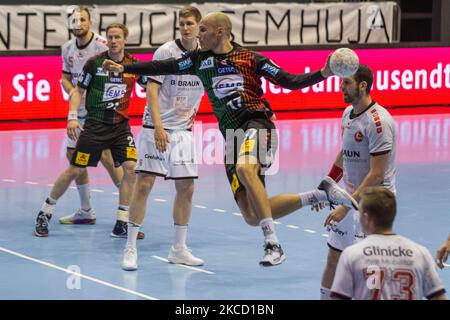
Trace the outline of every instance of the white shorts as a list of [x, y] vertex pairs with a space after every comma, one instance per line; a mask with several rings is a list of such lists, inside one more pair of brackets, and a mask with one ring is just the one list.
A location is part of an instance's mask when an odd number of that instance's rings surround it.
[[329, 237], [327, 243], [330, 248], [339, 251], [343, 251], [347, 247], [365, 238], [365, 236], [362, 230], [359, 217], [359, 212], [355, 210], [351, 209], [343, 219], [333, 228], [329, 232]]
[[140, 172], [147, 173], [152, 175], [165, 177], [165, 179], [194, 179], [198, 178], [198, 169], [196, 159], [194, 137], [192, 131], [182, 130], [166, 130], [169, 138], [169, 143], [165, 152], [158, 151], [155, 144], [154, 135], [154, 129], [146, 128], [142, 128], [138, 141], [138, 160], [136, 166], [136, 172]]
[[[69, 138], [67, 134], [66, 135], [66, 141], [67, 149], [75, 149], [77, 142], [78, 141], [70, 138]], [[81, 127], [83, 127], [85, 122], [85, 118], [78, 118], [78, 121]], [[80, 134], [81, 130], [79, 129], [77, 129], [78, 136]]]

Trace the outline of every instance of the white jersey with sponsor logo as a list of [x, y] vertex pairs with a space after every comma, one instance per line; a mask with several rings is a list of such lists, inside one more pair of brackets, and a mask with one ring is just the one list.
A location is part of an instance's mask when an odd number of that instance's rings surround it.
[[346, 108], [343, 114], [342, 123], [343, 168], [344, 174], [343, 178], [347, 191], [353, 193], [358, 187], [367, 175], [370, 169], [370, 161], [371, 155], [384, 154], [387, 150], [390, 153], [388, 167], [385, 173], [384, 179], [381, 185], [395, 193], [396, 168], [395, 162], [397, 139], [397, 126], [392, 117], [386, 109], [374, 102], [369, 108], [355, 117], [352, 112], [353, 108], [352, 106]]
[[[167, 75], [165, 76], [149, 76], [147, 80], [156, 82], [161, 85], [158, 96], [160, 116], [165, 129], [187, 129], [191, 128], [201, 100], [204, 91], [203, 86], [200, 80], [197, 76], [189, 75]], [[178, 39], [166, 43], [156, 50], [153, 60], [162, 60], [170, 58], [181, 58], [182, 54], [187, 51], [183, 47], [180, 40]], [[143, 120], [143, 124], [147, 126], [153, 126], [152, 118], [147, 106], [144, 113]]]
[[[99, 54], [107, 50], [107, 40], [101, 36], [93, 33], [93, 36], [87, 44], [83, 46], [78, 46], [75, 37], [65, 43], [62, 47], [62, 62], [63, 60], [62, 72], [71, 75], [73, 85], [76, 86], [82, 75], [83, 68], [87, 60], [94, 56]], [[84, 117], [87, 112], [85, 108], [85, 95], [83, 95], [79, 108], [78, 113], [80, 117]]]
[[340, 256], [332, 288], [332, 296], [337, 296], [343, 298], [351, 298], [363, 300], [391, 300], [395, 299], [412, 300], [429, 298], [446, 292], [437, 274], [432, 256], [426, 248], [400, 235], [384, 235], [374, 234], [361, 241], [345, 249]]

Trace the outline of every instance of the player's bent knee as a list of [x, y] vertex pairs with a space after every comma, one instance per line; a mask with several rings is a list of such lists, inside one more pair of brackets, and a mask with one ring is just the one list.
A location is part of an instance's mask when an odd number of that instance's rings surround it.
[[86, 172], [86, 168], [84, 168], [73, 166], [72, 165], [66, 170], [66, 174], [70, 176], [71, 179], [75, 179], [79, 176], [84, 172]]

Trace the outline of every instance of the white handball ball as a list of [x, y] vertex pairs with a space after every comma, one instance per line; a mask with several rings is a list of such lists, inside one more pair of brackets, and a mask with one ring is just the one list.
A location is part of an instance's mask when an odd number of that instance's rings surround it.
[[349, 77], [355, 74], [358, 69], [359, 65], [359, 59], [356, 53], [352, 50], [348, 48], [339, 48], [333, 52], [330, 58], [330, 67], [333, 74], [339, 76], [337, 77], [344, 78]]

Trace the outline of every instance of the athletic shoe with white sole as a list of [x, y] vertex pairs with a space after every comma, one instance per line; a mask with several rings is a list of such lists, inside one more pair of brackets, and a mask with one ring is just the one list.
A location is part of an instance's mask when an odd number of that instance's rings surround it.
[[176, 264], [182, 264], [190, 266], [200, 266], [204, 264], [204, 260], [201, 259], [194, 256], [191, 252], [191, 250], [186, 247], [176, 248], [172, 246], [169, 253], [168, 258], [169, 262]]
[[358, 210], [358, 202], [346, 191], [340, 187], [338, 185], [333, 179], [327, 176], [323, 179], [318, 187], [319, 190], [323, 190], [326, 194], [331, 207], [338, 205], [343, 205], [347, 207], [352, 208], [352, 207], [356, 210]]
[[79, 210], [74, 213], [60, 218], [59, 221], [60, 224], [95, 224], [96, 222], [96, 217], [94, 209], [90, 209], [89, 211], [86, 211], [80, 208]]

